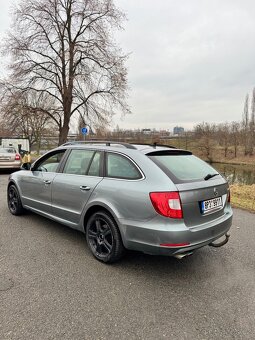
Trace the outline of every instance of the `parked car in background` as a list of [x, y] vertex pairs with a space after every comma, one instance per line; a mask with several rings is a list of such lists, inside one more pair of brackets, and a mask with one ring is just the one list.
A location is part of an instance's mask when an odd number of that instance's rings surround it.
[[15, 149], [23, 158], [24, 153], [26, 152], [30, 152], [30, 150], [29, 139], [27, 138], [6, 137], [0, 137], [0, 148], [7, 148], [11, 147]]
[[[179, 258], [192, 254], [196, 250], [207, 245], [218, 247], [224, 245], [228, 240], [232, 219], [229, 188], [226, 180], [212, 167], [187, 151], [159, 145], [145, 145], [109, 142], [74, 142], [65, 144], [47, 153], [34, 162], [32, 166], [24, 163], [23, 170], [10, 175], [8, 187], [8, 204], [10, 212], [14, 215], [20, 215], [27, 209], [73, 228], [80, 230], [86, 234], [87, 243], [93, 255], [99, 260], [105, 262], [116, 262], [124, 253], [125, 249], [136, 250], [150, 254], [167, 255]], [[214, 242], [223, 236], [225, 240]]]
[[0, 169], [20, 169], [22, 162], [21, 155], [12, 147], [0, 147]]

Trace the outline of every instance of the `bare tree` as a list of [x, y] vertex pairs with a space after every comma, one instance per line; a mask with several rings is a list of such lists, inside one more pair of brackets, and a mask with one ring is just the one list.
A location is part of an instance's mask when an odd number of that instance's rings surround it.
[[253, 149], [255, 141], [255, 88], [253, 88], [251, 103], [251, 115], [249, 125], [250, 134], [249, 143], [249, 147], [250, 155], [254, 154], [253, 153]]
[[234, 156], [236, 159], [237, 155], [238, 147], [240, 143], [240, 123], [233, 121], [232, 123], [231, 121], [230, 132], [230, 137], [231, 143], [234, 147]]
[[1, 103], [2, 117], [5, 122], [5, 126], [14, 134], [23, 136], [29, 139], [30, 147], [36, 143], [38, 154], [40, 150], [42, 135], [48, 131], [53, 125], [48, 112], [51, 110], [51, 116], [52, 112], [53, 103], [51, 102], [51, 98], [47, 93], [39, 95], [37, 92], [31, 92], [23, 94], [19, 92], [13, 93], [15, 92], [5, 90], [5, 96], [2, 97]]
[[[6, 123], [2, 117], [0, 115], [0, 138], [4, 137], [8, 137], [10, 136], [10, 132], [7, 125], [6, 124]], [[0, 139], [0, 143], [1, 145], [1, 141]]]
[[221, 146], [223, 147], [224, 151], [224, 157], [227, 158], [228, 152], [230, 145], [230, 126], [226, 121], [225, 123], [219, 124], [218, 124], [216, 128], [217, 130], [218, 141]]
[[199, 140], [199, 148], [210, 163], [211, 162], [213, 161], [213, 154], [212, 156], [213, 149], [215, 145], [215, 138], [214, 138], [216, 126], [213, 124], [211, 124], [203, 122], [204, 123], [199, 124], [194, 127], [194, 137]]
[[9, 85], [25, 93], [32, 90], [40, 94], [47, 93], [55, 102], [54, 106], [58, 108], [59, 116], [53, 115], [49, 110], [48, 115], [58, 124], [59, 134], [59, 144], [65, 142], [68, 134], [71, 117], [83, 117], [88, 123], [96, 123], [101, 120], [109, 121], [111, 117], [117, 109], [124, 113], [129, 112], [126, 102], [126, 91], [127, 87], [126, 70], [124, 63], [126, 58], [112, 40], [112, 29], [121, 29], [120, 25], [124, 17], [123, 13], [116, 8], [111, 0], [23, 0], [15, 12], [13, 30], [6, 39], [4, 50], [11, 54], [12, 60], [10, 67], [11, 75], [8, 81]]
[[248, 155], [250, 150], [249, 149], [249, 95], [247, 94], [245, 98], [243, 114], [242, 122], [243, 128], [243, 135], [244, 153], [246, 155]]

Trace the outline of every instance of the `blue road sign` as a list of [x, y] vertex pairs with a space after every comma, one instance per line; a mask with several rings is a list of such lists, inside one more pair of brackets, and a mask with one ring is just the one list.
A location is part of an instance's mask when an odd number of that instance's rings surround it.
[[86, 127], [82, 127], [84, 128], [81, 128], [81, 131], [83, 135], [86, 135], [88, 133], [88, 129]]

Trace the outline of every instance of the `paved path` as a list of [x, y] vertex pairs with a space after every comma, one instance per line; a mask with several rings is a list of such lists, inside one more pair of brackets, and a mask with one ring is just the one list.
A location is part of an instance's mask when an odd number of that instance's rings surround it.
[[239, 210], [234, 210], [234, 222], [229, 243], [225, 247], [218, 249], [207, 247], [200, 250], [192, 256], [181, 261], [166, 257], [155, 257], [138, 253], [129, 253], [120, 263], [113, 265], [104, 265], [95, 260], [88, 251], [83, 234], [72, 230], [31, 213], [21, 217], [14, 217], [9, 213], [6, 203], [6, 187], [8, 175], [0, 174], [0, 340], [59, 339], [63, 340], [98, 339], [144, 339], [148, 340], [169, 339], [173, 340], [184, 339], [196, 340], [201, 339], [254, 339], [255, 335], [255, 215]]

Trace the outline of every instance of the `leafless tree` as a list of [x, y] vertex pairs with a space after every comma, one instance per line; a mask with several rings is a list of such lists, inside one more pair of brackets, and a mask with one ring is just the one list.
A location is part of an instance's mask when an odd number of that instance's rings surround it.
[[52, 119], [51, 121], [49, 114], [53, 115], [52, 109], [53, 105], [51, 98], [48, 94], [39, 94], [36, 92], [23, 93], [10, 91], [5, 90], [5, 94], [0, 101], [2, 114], [1, 115], [4, 122], [5, 120], [5, 125], [12, 134], [23, 136], [29, 139], [30, 147], [36, 143], [38, 154], [40, 150], [42, 136], [53, 127]]
[[113, 29], [120, 29], [124, 14], [115, 7], [112, 0], [23, 0], [15, 11], [13, 29], [9, 34], [4, 45], [4, 50], [11, 54], [10, 77], [7, 82], [16, 89], [26, 93], [32, 90], [40, 94], [46, 93], [55, 101], [54, 106], [60, 110], [58, 118], [54, 117], [48, 111], [49, 116], [57, 122], [59, 131], [59, 145], [66, 141], [69, 129], [71, 117], [83, 117], [89, 124], [96, 123], [103, 119], [107, 122], [117, 110], [124, 113], [129, 112], [126, 102], [127, 74], [124, 64], [126, 57], [113, 41], [112, 36]]
[[226, 122], [225, 123], [219, 124], [218, 124], [216, 128], [217, 130], [216, 136], [217, 134], [219, 144], [223, 147], [224, 151], [224, 157], [227, 158], [228, 152], [230, 145], [230, 124]]
[[[0, 116], [0, 138], [4, 137], [8, 137], [10, 136], [10, 132], [3, 117]], [[1, 145], [1, 141], [0, 143]]]
[[250, 121], [253, 126], [255, 125], [255, 88], [254, 86], [252, 94], [251, 107], [251, 117]]
[[244, 106], [243, 115], [243, 125], [244, 127], [248, 127], [249, 123], [249, 94], [247, 94], [245, 98]]
[[255, 88], [253, 88], [251, 103], [251, 115], [249, 124], [250, 136], [249, 142], [250, 142], [249, 148], [250, 154], [251, 156], [253, 153], [253, 149], [255, 142]]
[[230, 127], [230, 139], [232, 146], [233, 144], [234, 150], [234, 156], [236, 159], [237, 155], [238, 147], [240, 144], [240, 123], [238, 122], [232, 121]]
[[245, 98], [243, 114], [242, 120], [243, 130], [243, 135], [244, 153], [246, 155], [248, 155], [250, 151], [249, 144], [250, 144], [249, 141], [250, 138], [249, 133], [249, 95], [247, 94]]
[[199, 148], [210, 163], [211, 162], [213, 161], [213, 154], [212, 156], [213, 149], [215, 145], [215, 138], [214, 138], [216, 127], [214, 124], [211, 124], [203, 122], [204, 123], [199, 124], [194, 127], [194, 136], [199, 142], [198, 146]]

